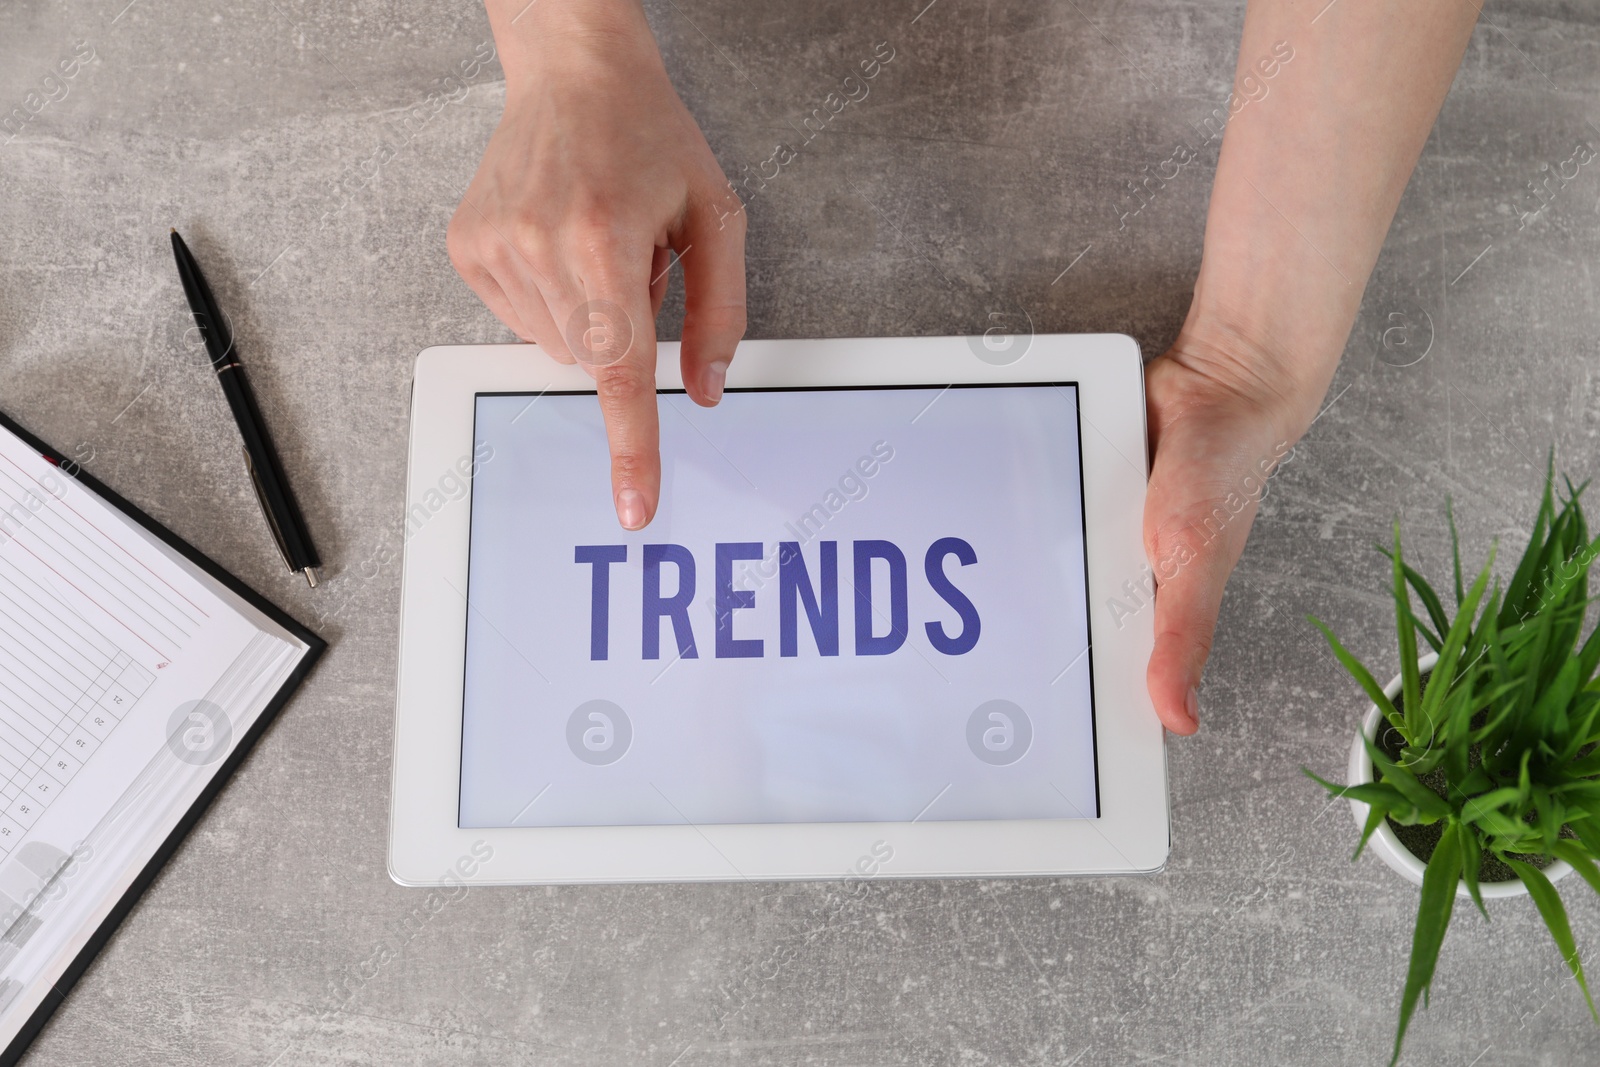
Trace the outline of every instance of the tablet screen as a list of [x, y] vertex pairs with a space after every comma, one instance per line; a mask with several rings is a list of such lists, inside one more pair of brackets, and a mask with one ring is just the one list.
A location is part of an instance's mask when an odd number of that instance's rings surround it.
[[479, 394], [476, 402], [458, 824], [474, 827], [1097, 818], [1098, 807], [1077, 386], [1069, 384], [730, 390], [718, 408], [702, 409], [680, 392], [661, 394], [662, 500], [652, 524], [633, 534], [615, 519], [605, 427], [594, 394]]

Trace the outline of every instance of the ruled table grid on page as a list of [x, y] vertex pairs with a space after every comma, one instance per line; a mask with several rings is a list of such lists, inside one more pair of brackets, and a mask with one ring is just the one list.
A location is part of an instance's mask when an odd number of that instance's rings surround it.
[[[22, 665], [0, 648], [0, 856], [8, 853], [73, 777], [154, 681], [153, 675], [120, 650], [110, 656], [62, 658], [58, 665], [43, 661]], [[14, 638], [2, 609], [9, 591], [0, 575], [0, 636]], [[58, 688], [75, 683], [77, 690]]]
[[10, 852], [155, 681], [154, 670], [168, 666], [203, 623], [206, 613], [39, 478], [10, 458], [0, 455], [0, 575], [0, 857]]

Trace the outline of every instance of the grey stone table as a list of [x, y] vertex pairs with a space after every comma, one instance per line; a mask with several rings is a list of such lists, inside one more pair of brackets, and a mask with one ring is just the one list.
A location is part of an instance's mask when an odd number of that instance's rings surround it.
[[[1600, 135], [1600, 27], [1588, 6], [1491, 0], [1401, 208], [1323, 414], [1275, 482], [1225, 603], [1196, 738], [1170, 744], [1174, 852], [1162, 876], [1095, 880], [875, 882], [847, 899], [831, 884], [472, 889], [432, 912], [384, 871], [410, 360], [429, 343], [510, 340], [450, 269], [444, 230], [504, 100], [497, 64], [450, 83], [491, 40], [474, 4], [10, 0], [0, 7], [0, 114], [27, 113], [0, 134], [0, 405], [328, 637], [333, 649], [50, 1025], [27, 1060], [35, 1065], [829, 1064], [1315, 1064], [1380, 1062], [1390, 1037], [1415, 894], [1371, 857], [1349, 863], [1355, 828], [1299, 772], [1340, 773], [1361, 698], [1303, 619], [1315, 611], [1387, 670], [1394, 667], [1375, 539], [1399, 513], [1425, 567], [1445, 562], [1438, 513], [1453, 493], [1473, 557], [1497, 535], [1521, 538], [1548, 445], [1579, 475], [1600, 475], [1595, 263], [1600, 243], [1600, 172], [1585, 168], [1530, 222], [1532, 183]], [[1229, 92], [1242, 3], [904, 0], [880, 4], [661, 0], [649, 9], [677, 84], [731, 176], [766, 159], [881, 41], [895, 58], [750, 204], [750, 335], [776, 337], [967, 333], [1027, 315], [1036, 331], [1128, 331], [1152, 354], [1176, 335], [1197, 263], [1216, 146], [1202, 124]], [[1478, 1066], [1600, 1062], [1600, 1038], [1529, 903], [1458, 920], [1405, 1062]], [[181, 227], [221, 292], [329, 569], [318, 592], [283, 574], [256, 511], [224, 406], [184, 336], [188, 324], [165, 236]], [[1166, 160], [1181, 139], [1202, 152], [1124, 225], [1126, 183]], [[1581, 943], [1600, 961], [1600, 905], [1570, 893]], [[45, 80], [74, 51], [91, 59], [63, 83]], [[672, 296], [662, 334], [676, 336], [682, 299]]]

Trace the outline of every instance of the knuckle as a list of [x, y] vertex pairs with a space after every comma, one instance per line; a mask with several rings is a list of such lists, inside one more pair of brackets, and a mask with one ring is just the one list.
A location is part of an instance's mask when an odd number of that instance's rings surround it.
[[747, 305], [741, 304], [723, 304], [710, 307], [697, 307], [686, 310], [684, 331], [721, 338], [740, 339], [745, 334], [748, 323]]
[[625, 360], [612, 365], [596, 368], [595, 375], [602, 409], [607, 418], [625, 417], [643, 402], [648, 400], [653, 403], [655, 388], [654, 375], [648, 369], [632, 361]]
[[736, 196], [731, 195], [711, 201], [706, 207], [703, 225], [719, 239], [732, 247], [742, 247], [748, 230], [748, 216], [743, 203]]
[[523, 218], [513, 225], [503, 237], [498, 233], [490, 235], [498, 247], [498, 254], [506, 265], [525, 272], [531, 269], [541, 280], [550, 276], [560, 259], [555, 252], [549, 229], [542, 221], [535, 218]]
[[1171, 581], [1181, 571], [1215, 551], [1217, 538], [1232, 520], [1224, 502], [1219, 500], [1212, 507], [1209, 502], [1202, 502], [1171, 515], [1147, 530], [1145, 541], [1147, 556], [1159, 581]]
[[607, 299], [585, 300], [574, 310], [566, 325], [569, 341], [587, 357], [586, 362], [609, 369], [626, 369], [635, 338], [635, 326], [631, 317], [625, 309]]
[[446, 237], [447, 252], [452, 263], [458, 270], [463, 270], [466, 265], [474, 262], [476, 258], [473, 254], [474, 242], [470, 222], [459, 208], [448, 225]]
[[552, 248], [544, 243], [531, 246], [525, 244], [518, 248], [513, 258], [517, 270], [525, 275], [530, 274], [537, 285], [547, 291], [560, 289], [556, 281], [563, 275], [562, 257]]
[[1208, 659], [1214, 642], [1214, 627], [1206, 625], [1189, 625], [1180, 627], [1168, 626], [1160, 627], [1156, 636], [1158, 641], [1166, 639], [1187, 647], [1197, 654], [1191, 658], [1202, 664]]
[[707, 170], [705, 182], [697, 187], [693, 199], [696, 209], [719, 223], [718, 229], [723, 231], [732, 230], [741, 235], [749, 222], [744, 202], [722, 172], [713, 165]]
[[626, 231], [614, 212], [599, 205], [587, 205], [575, 211], [563, 227], [562, 234], [563, 243], [579, 257], [588, 262], [608, 261], [616, 257], [627, 243]]
[[476, 235], [476, 239], [473, 243], [476, 257], [492, 270], [500, 273], [512, 268], [516, 261], [511, 246], [497, 234], [491, 231]]
[[643, 481], [651, 465], [643, 455], [631, 449], [617, 451], [612, 458], [612, 474], [614, 482], [620, 486], [631, 486]]
[[446, 237], [446, 247], [450, 261], [463, 275], [488, 273], [494, 275], [503, 265], [497, 255], [498, 241], [494, 234], [477, 219], [459, 211], [448, 226]]

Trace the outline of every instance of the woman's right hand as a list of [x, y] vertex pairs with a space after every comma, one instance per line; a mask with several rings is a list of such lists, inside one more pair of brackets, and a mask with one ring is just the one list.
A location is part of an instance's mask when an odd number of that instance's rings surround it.
[[705, 407], [718, 403], [729, 363], [745, 328], [744, 212], [691, 115], [673, 90], [638, 0], [564, 0], [560, 3], [488, 0], [487, 6], [506, 80], [505, 111], [448, 230], [450, 259], [469, 286], [507, 327], [562, 362], [580, 362], [595, 378], [610, 445], [613, 498], [620, 523], [629, 530], [645, 527], [656, 511], [660, 480], [654, 320], [665, 293], [672, 251], [681, 260], [686, 292], [680, 368], [688, 395]]

